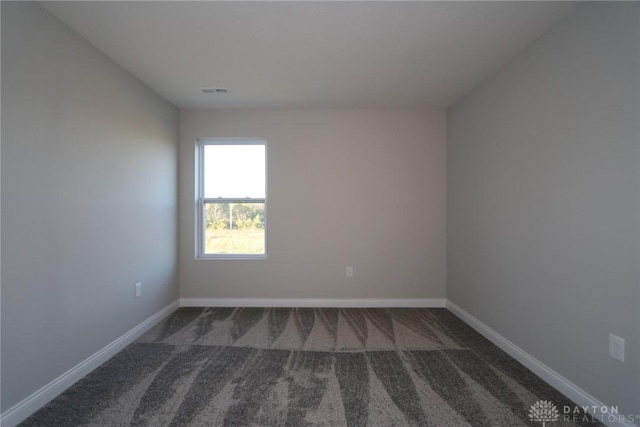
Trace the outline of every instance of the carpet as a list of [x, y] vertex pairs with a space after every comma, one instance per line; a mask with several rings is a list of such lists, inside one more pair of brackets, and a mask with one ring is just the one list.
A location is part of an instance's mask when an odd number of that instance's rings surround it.
[[[446, 309], [399, 308], [395, 309], [269, 308], [181, 308], [155, 327], [23, 422], [21, 426], [445, 426], [541, 426], [546, 419], [548, 426], [594, 426], [599, 424], [583, 413], [565, 420], [562, 408], [576, 405], [476, 332]], [[543, 412], [531, 412], [532, 405], [542, 400], [553, 403]]]

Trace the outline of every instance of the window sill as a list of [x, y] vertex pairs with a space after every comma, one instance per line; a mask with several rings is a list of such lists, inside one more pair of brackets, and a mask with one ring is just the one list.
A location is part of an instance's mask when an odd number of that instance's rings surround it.
[[195, 257], [198, 260], [267, 260], [267, 254], [254, 255], [246, 254], [239, 254], [217, 255], [205, 255], [201, 254]]

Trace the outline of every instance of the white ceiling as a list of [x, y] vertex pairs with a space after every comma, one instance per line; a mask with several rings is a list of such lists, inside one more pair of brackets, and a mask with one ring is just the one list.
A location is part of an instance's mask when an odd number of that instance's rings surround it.
[[[122, 66], [179, 108], [312, 108], [447, 107], [493, 73], [522, 49], [573, 10], [578, 2], [376, 2], [155, 2], [64, 1], [40, 3], [47, 9]], [[231, 93], [223, 95], [202, 94], [202, 87], [227, 87]]]

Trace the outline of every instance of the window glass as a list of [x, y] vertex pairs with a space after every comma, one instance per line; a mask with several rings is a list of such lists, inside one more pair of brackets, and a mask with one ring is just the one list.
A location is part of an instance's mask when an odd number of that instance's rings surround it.
[[266, 258], [266, 142], [262, 140], [200, 140], [199, 145], [199, 171], [197, 180], [199, 199], [198, 256], [202, 258]]

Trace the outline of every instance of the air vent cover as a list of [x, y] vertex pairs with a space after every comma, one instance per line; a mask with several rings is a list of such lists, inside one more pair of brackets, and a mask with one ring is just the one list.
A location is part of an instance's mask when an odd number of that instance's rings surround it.
[[214, 87], [212, 88], [203, 88], [200, 90], [204, 93], [209, 94], [225, 94], [229, 93], [228, 89], [224, 88]]

